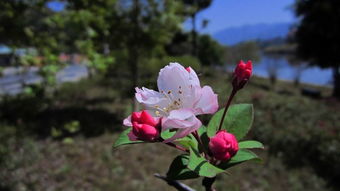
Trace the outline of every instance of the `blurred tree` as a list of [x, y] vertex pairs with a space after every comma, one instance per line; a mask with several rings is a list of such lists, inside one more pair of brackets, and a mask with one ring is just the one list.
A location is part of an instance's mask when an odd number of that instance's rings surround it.
[[231, 63], [234, 64], [240, 61], [241, 60], [251, 60], [254, 62], [258, 61], [260, 58], [260, 49], [257, 44], [257, 43], [252, 41], [248, 41], [248, 42], [239, 43], [239, 44], [230, 47], [226, 47], [225, 49], [226, 53], [226, 59], [227, 63]]
[[199, 11], [200, 11], [207, 8], [211, 5], [212, 1], [213, 0], [181, 0], [185, 3], [183, 4], [190, 6], [188, 13], [190, 15], [192, 23], [192, 54], [193, 56], [197, 56], [197, 36], [196, 21], [196, 17]]
[[338, 98], [340, 98], [340, 59], [339, 55], [340, 45], [340, 1], [336, 0], [297, 0], [295, 9], [297, 16], [302, 17], [296, 33], [296, 40], [298, 44], [297, 51], [299, 57], [309, 60], [313, 64], [317, 65], [323, 68], [329, 67], [333, 67], [334, 76], [333, 74], [334, 84], [333, 95]]
[[5, 44], [12, 47], [15, 46], [20, 46], [24, 45], [28, 46], [31, 45], [32, 35], [31, 27], [37, 26], [37, 23], [39, 15], [44, 15], [47, 11], [47, 9], [44, 9], [45, 0], [26, 1], [24, 0], [4, 0], [0, 2], [0, 43]]
[[46, 87], [50, 87], [54, 84], [55, 80], [54, 81], [55, 74], [60, 67], [60, 61], [57, 59], [62, 46], [59, 46], [58, 39], [61, 33], [60, 33], [55, 22], [51, 22], [50, 17], [54, 16], [54, 12], [46, 6], [49, 0], [34, 0], [30, 1], [26, 0], [5, 0], [0, 2], [0, 26], [0, 43], [4, 44], [11, 47], [14, 52], [16, 48], [24, 48], [27, 50], [34, 47], [38, 51], [38, 55], [30, 55], [28, 50], [20, 59], [16, 59], [17, 64], [19, 64], [24, 67], [35, 65], [39, 65], [42, 66], [40, 72], [45, 79], [42, 85]]
[[143, 58], [154, 56], [158, 57], [165, 55], [164, 47], [172, 38], [175, 33], [180, 30], [181, 23], [183, 22], [183, 17], [179, 16], [179, 12], [181, 8], [181, 4], [175, 1], [167, 0], [150, 0], [146, 1], [138, 0], [133, 0], [129, 1], [120, 1], [118, 9], [120, 20], [120, 27], [119, 29], [121, 33], [118, 41], [112, 42], [112, 44], [116, 44], [118, 48], [127, 50], [127, 61], [130, 68], [132, 83], [134, 87], [138, 85], [139, 71], [140, 64]]
[[[203, 66], [222, 65], [225, 63], [226, 57], [226, 52], [225, 50], [226, 48], [213, 39], [208, 35], [198, 35], [198, 44], [197, 51], [198, 53], [197, 57], [199, 61]], [[189, 38], [190, 34], [188, 33], [187, 33], [180, 32], [175, 34], [175, 35], [170, 43], [166, 45], [166, 49], [167, 53], [171, 56], [184, 56], [191, 55], [192, 51], [192, 45]]]
[[217, 42], [214, 40], [208, 35], [200, 35], [198, 38], [198, 57], [202, 65], [204, 66], [223, 65], [225, 62], [225, 48]]

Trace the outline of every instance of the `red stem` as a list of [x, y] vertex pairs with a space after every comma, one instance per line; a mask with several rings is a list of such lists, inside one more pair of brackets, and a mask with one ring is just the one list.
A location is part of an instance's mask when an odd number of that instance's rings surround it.
[[182, 147], [171, 142], [167, 142], [169, 143], [164, 143], [167, 145], [177, 149], [185, 152], [190, 152], [188, 150]]
[[206, 156], [208, 156], [208, 152], [207, 152], [201, 139], [197, 131], [192, 132], [193, 135], [201, 146], [203, 151], [204, 152]]
[[222, 127], [223, 121], [224, 123], [225, 116], [230, 105], [233, 98], [237, 92], [237, 91], [234, 87], [229, 97], [223, 113], [222, 118], [219, 125], [218, 131], [220, 131]]

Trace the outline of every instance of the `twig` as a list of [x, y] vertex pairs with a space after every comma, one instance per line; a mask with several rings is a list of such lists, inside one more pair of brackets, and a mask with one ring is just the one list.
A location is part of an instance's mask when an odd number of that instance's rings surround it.
[[220, 131], [222, 127], [223, 121], [224, 123], [225, 116], [230, 105], [233, 98], [237, 92], [237, 89], [233, 88], [233, 89], [229, 97], [223, 113], [222, 118], [219, 125], [218, 131]]
[[204, 145], [197, 131], [195, 131], [192, 133], [195, 138], [201, 146], [204, 154], [205, 154], [206, 157], [209, 157], [209, 154]]
[[180, 146], [170, 142], [166, 143], [165, 144], [167, 145], [177, 149], [185, 152], [190, 152], [188, 150]]
[[184, 184], [178, 181], [174, 180], [172, 180], [168, 178], [157, 173], [154, 174], [155, 177], [160, 179], [166, 182], [171, 186], [175, 187], [178, 191], [197, 191]]
[[212, 187], [212, 186], [216, 179], [216, 177], [211, 178], [205, 177], [204, 177], [202, 181], [202, 185], [205, 187], [206, 191], [215, 191], [217, 190]]

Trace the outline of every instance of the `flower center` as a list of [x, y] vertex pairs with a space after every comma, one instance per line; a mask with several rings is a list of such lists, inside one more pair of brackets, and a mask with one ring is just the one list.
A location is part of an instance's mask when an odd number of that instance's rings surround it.
[[183, 108], [183, 91], [181, 86], [179, 86], [178, 89], [177, 93], [175, 96], [172, 90], [170, 90], [166, 92], [164, 91], [160, 91], [168, 101], [168, 105], [167, 106], [162, 108], [158, 105], [156, 105], [155, 104], [154, 109], [156, 109], [155, 114], [157, 117], [164, 116], [168, 116], [170, 112], [170, 111], [175, 110], [182, 108]]

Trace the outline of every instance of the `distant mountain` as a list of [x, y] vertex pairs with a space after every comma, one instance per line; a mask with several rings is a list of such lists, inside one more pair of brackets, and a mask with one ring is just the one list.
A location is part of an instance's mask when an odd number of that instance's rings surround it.
[[267, 40], [277, 38], [281, 38], [287, 36], [291, 23], [277, 23], [273, 24], [266, 24], [246, 25], [238, 27], [227, 28], [218, 32], [214, 34], [213, 33], [213, 38], [223, 45], [233, 45], [244, 41], [255, 40]]

